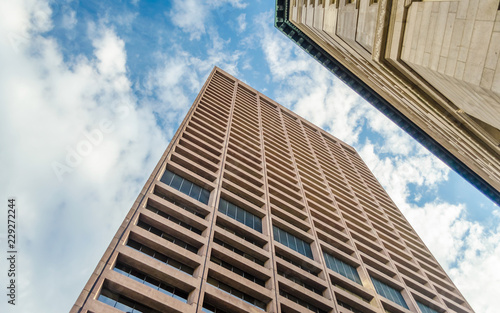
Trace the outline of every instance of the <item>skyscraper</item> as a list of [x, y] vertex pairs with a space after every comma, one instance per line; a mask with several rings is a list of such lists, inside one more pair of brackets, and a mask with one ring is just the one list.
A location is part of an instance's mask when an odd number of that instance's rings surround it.
[[468, 1], [418, 0], [276, 0], [275, 26], [324, 66], [342, 80], [496, 203], [500, 205], [500, 18], [498, 13], [499, 0]]
[[288, 312], [393, 313], [416, 312], [424, 313], [443, 312], [469, 313], [473, 311], [353, 148], [215, 67], [207, 81], [70, 312], [95, 313], [132, 312]]

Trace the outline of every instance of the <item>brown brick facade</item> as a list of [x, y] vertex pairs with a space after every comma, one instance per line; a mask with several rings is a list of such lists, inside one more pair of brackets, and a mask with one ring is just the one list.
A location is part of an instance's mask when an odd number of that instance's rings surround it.
[[[473, 312], [470, 307], [353, 148], [342, 142], [224, 72], [215, 68], [75, 304], [70, 312], [95, 313], [122, 312], [125, 305], [143, 312], [314, 312], [421, 312], [416, 301], [438, 312]], [[408, 309], [377, 294], [374, 279], [401, 296]]]

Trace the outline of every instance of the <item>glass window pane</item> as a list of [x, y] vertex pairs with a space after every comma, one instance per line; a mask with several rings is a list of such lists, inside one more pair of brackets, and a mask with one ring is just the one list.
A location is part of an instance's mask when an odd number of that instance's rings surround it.
[[191, 189], [193, 184], [190, 182], [184, 179], [183, 179], [182, 183], [179, 189], [181, 192], [187, 195], [190, 195]]
[[199, 199], [199, 201], [205, 204], [208, 204], [209, 199], [210, 195], [210, 191], [206, 190], [207, 189], [202, 189]]
[[313, 259], [312, 250], [310, 244], [309, 244], [305, 242], [303, 242], [305, 246], [306, 253], [305, 255], [310, 258]]
[[254, 229], [254, 215], [250, 213], [245, 211], [245, 225], [253, 229]]
[[227, 214], [228, 210], [228, 202], [223, 199], [220, 199], [219, 206], [219, 208], [218, 208], [220, 212], [226, 215], [229, 215]]
[[[344, 276], [345, 277], [350, 279], [359, 284], [361, 284], [361, 279], [360, 281], [359, 275], [356, 268], [331, 255], [324, 253], [326, 264], [328, 268]], [[380, 291], [379, 285], [374, 282], [375, 288]]]
[[98, 299], [100, 301], [106, 304], [114, 307], [114, 306], [116, 302], [116, 301], [102, 294], [101, 294]]
[[177, 175], [174, 175], [174, 176], [170, 185], [173, 188], [177, 190], [179, 190], [184, 179]]
[[303, 255], [306, 255], [306, 249], [303, 243], [301, 241], [300, 243], [297, 248], [299, 248], [296, 251]]
[[273, 236], [274, 240], [275, 240], [279, 242], [281, 242], [279, 236], [279, 231], [277, 227], [273, 226]]
[[382, 296], [398, 304], [407, 309], [408, 309], [408, 307], [400, 291], [395, 289], [384, 283], [372, 277], [371, 278], [371, 279], [375, 287], [377, 293]]
[[167, 170], [166, 169], [160, 181], [168, 185], [170, 185], [171, 182], [174, 175], [173, 173]]
[[[125, 300], [127, 299], [120, 298], [120, 302], [117, 302], [115, 306], [115, 308], [116, 308], [124, 312], [129, 312], [133, 310], [133, 303], [130, 303], [132, 302]], [[122, 302], [124, 303], [119, 303]]]
[[244, 224], [245, 215], [245, 211], [238, 207], [236, 209], [236, 220], [239, 222]]
[[287, 233], [284, 231], [278, 228], [278, 229], [280, 233], [280, 237], [281, 243], [285, 245], [285, 246], [289, 246], [288, 239], [288, 233]]
[[342, 276], [347, 277], [347, 273], [345, 263], [341, 262], [339, 261], [341, 260], [337, 260], [337, 265], [339, 272]]
[[236, 206], [230, 203], [228, 203], [227, 215], [232, 218], [235, 219], [236, 217], [237, 212], [236, 214], [237, 209], [236, 211]]
[[189, 194], [191, 197], [196, 199], [199, 200], [201, 191], [203, 189], [199, 186], [194, 184], [190, 184], [192, 185], [191, 190]]
[[262, 221], [259, 217], [255, 216], [254, 217], [254, 229], [257, 231], [262, 233]]
[[[299, 239], [295, 237], [290, 234], [288, 234], [289, 247], [293, 250], [298, 252], [300, 250], [298, 250], [297, 239]], [[298, 243], [301, 247], [302, 250], [303, 248], [302, 241]]]

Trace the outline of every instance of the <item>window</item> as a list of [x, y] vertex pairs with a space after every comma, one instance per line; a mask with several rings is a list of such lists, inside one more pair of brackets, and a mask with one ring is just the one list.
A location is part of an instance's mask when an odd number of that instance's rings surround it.
[[337, 303], [338, 305], [347, 309], [350, 311], [354, 312], [355, 313], [362, 313], [362, 312], [354, 308], [346, 303], [341, 301], [337, 299]]
[[159, 215], [183, 227], [199, 235], [201, 235], [202, 231], [188, 224], [183, 222], [176, 218], [168, 214], [153, 207], [148, 204], [146, 208], [154, 213]]
[[277, 253], [276, 252], [276, 256], [293, 265], [307, 272], [308, 273], [310, 273], [314, 275], [316, 274], [311, 271], [311, 270], [305, 267], [298, 262], [296, 262], [288, 258], [281, 254]]
[[131, 239], [129, 239], [126, 245], [134, 249], [152, 257], [178, 270], [180, 270], [190, 275], [193, 275], [194, 269], [175, 260], [146, 246], [143, 245]]
[[227, 313], [227, 312], [220, 309], [204, 301], [203, 305], [202, 312], [211, 313]]
[[217, 221], [216, 224], [219, 227], [237, 236], [254, 245], [260, 247], [258, 248], [263, 248], [264, 244], [262, 244], [256, 241], [250, 237], [248, 236], [246, 236], [239, 231], [236, 231], [229, 228], [223, 225]]
[[358, 273], [356, 269], [352, 266], [340, 260], [329, 254], [324, 252], [323, 254], [325, 259], [326, 265], [328, 268], [353, 281], [361, 285], [361, 281]]
[[238, 298], [239, 298], [253, 306], [257, 307], [263, 310], [265, 310], [267, 305], [262, 301], [259, 300], [240, 291], [212, 277], [208, 276], [207, 281], [210, 284], [221, 290], [226, 292]]
[[275, 240], [295, 251], [303, 255], [313, 259], [312, 252], [310, 244], [302, 240], [283, 230], [273, 225], [273, 236]]
[[221, 198], [219, 205], [219, 211], [224, 214], [251, 228], [261, 233], [262, 233], [262, 223], [261, 218]]
[[182, 204], [175, 200], [171, 197], [163, 192], [155, 188], [154, 190], [154, 194], [160, 197], [165, 200], [166, 200], [175, 205], [185, 210], [190, 213], [202, 218], [205, 218], [205, 215], [198, 212], [196, 210], [193, 206], [190, 206]]
[[278, 272], [278, 275], [282, 276], [294, 282], [303, 287], [310, 290], [319, 295], [322, 295], [322, 291], [305, 283], [299, 278], [289, 274], [285, 273], [285, 272], [278, 269], [277, 274]]
[[416, 301], [418, 306], [422, 313], [437, 313], [439, 312], [423, 304], [418, 301]]
[[284, 297], [304, 307], [313, 312], [320, 313], [326, 313], [326, 311], [320, 309], [288, 293], [280, 289], [279, 294]]
[[259, 265], [264, 266], [265, 262], [262, 261], [256, 258], [251, 255], [244, 252], [220, 240], [216, 238], [214, 238], [213, 242], [222, 246], [229, 250], [230, 250], [250, 260]]
[[211, 192], [207, 190], [172, 172], [166, 169], [163, 175], [160, 180], [160, 181], [181, 192], [205, 204], [208, 204], [209, 197]]
[[127, 297], [118, 294], [113, 292], [106, 288], [103, 288], [99, 297], [98, 300], [104, 303], [124, 312], [131, 313], [160, 313], [146, 306]]
[[372, 277], [371, 278], [371, 279], [375, 287], [377, 293], [385, 298], [390, 300], [399, 305], [407, 309], [409, 309], [403, 297], [399, 291], [376, 279]]
[[213, 256], [211, 256], [210, 260], [215, 263], [249, 280], [262, 286], [265, 286], [265, 281], [258, 278], [253, 275], [246, 272], [222, 260]]
[[169, 284], [160, 281], [129, 266], [118, 261], [113, 270], [138, 282], [153, 288], [154, 289], [164, 293], [176, 299], [186, 303], [189, 295], [189, 293], [179, 289]]
[[174, 237], [164, 232], [159, 229], [152, 226], [140, 220], [136, 225], [154, 234], [175, 244], [182, 248], [183, 248], [191, 252], [196, 253], [198, 252], [198, 248], [195, 247], [189, 244], [184, 241]]

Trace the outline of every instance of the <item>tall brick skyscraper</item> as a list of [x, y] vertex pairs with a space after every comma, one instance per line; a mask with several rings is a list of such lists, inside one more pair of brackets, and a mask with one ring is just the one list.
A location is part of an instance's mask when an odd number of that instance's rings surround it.
[[215, 68], [115, 236], [71, 311], [84, 313], [153, 312], [284, 312], [396, 313], [409, 312], [431, 313], [435, 312], [464, 313], [473, 311], [363, 162], [354, 149], [220, 70]]

